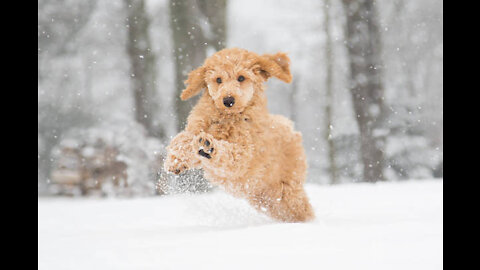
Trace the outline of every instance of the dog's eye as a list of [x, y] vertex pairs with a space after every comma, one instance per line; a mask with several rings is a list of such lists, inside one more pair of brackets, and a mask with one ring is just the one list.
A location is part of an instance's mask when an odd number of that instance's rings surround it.
[[216, 80], [216, 82], [220, 84], [221, 82], [222, 84], [222, 80], [219, 76]]
[[245, 79], [245, 77], [241, 75], [240, 75], [237, 80], [240, 82], [244, 81]]

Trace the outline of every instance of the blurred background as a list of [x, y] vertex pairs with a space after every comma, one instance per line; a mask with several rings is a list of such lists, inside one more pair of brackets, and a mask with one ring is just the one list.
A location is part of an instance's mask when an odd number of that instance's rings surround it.
[[187, 74], [202, 63], [206, 57], [225, 47], [241, 47], [261, 54], [282, 51], [290, 55], [293, 81], [290, 85], [274, 79], [266, 83], [270, 112], [289, 117], [303, 134], [309, 165], [307, 182], [326, 185], [359, 182], [396, 181], [443, 178], [443, 1], [415, 0], [307, 0], [301, 1], [279, 0], [82, 0], [38, 0], [38, 196], [148, 196], [187, 192], [206, 192], [213, 189], [198, 170], [179, 176], [168, 175], [161, 170], [167, 144], [184, 126], [186, 117], [196, 101], [182, 102], [179, 98]]

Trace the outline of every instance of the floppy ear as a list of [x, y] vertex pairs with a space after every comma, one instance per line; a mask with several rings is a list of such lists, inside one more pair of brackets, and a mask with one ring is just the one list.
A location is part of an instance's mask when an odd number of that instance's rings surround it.
[[188, 86], [182, 92], [180, 96], [181, 99], [184, 100], [188, 99], [198, 94], [202, 89], [206, 87], [205, 78], [205, 68], [202, 66], [194, 70], [189, 73], [188, 78], [184, 83]]
[[292, 77], [290, 70], [290, 60], [288, 56], [284, 53], [280, 52], [275, 54], [265, 54], [259, 57], [257, 63], [260, 68], [260, 73], [266, 80], [272, 76], [277, 78], [287, 83], [291, 83]]

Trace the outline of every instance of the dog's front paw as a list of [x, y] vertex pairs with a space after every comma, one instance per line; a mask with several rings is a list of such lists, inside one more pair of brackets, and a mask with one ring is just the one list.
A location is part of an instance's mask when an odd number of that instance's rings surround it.
[[168, 156], [164, 164], [164, 169], [169, 172], [177, 175], [189, 169], [187, 162], [179, 158], [174, 155], [168, 155]]
[[197, 154], [207, 159], [211, 159], [214, 156], [215, 152], [215, 148], [213, 144], [215, 139], [210, 135], [202, 132], [202, 133], [196, 136], [193, 141], [194, 147], [194, 149], [197, 149]]

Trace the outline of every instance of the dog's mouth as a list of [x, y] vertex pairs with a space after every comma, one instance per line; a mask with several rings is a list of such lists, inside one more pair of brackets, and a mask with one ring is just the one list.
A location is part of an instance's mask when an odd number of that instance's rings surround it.
[[245, 108], [241, 108], [237, 106], [233, 106], [235, 107], [225, 108], [225, 106], [223, 110], [222, 110], [225, 114], [230, 115], [241, 113], [244, 109]]
[[223, 107], [217, 109], [221, 112], [221, 114], [229, 115], [233, 115], [238, 114], [243, 112], [245, 108], [241, 106], [235, 105], [236, 106], [229, 107], [221, 106]]

